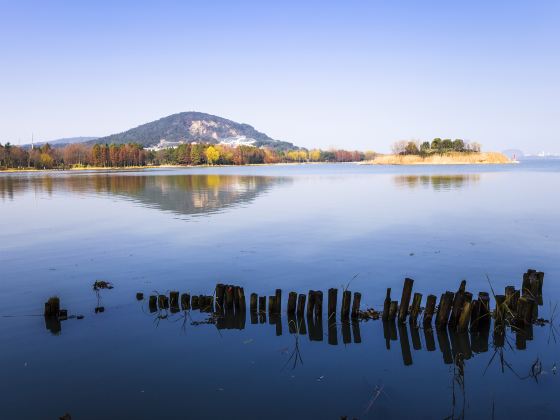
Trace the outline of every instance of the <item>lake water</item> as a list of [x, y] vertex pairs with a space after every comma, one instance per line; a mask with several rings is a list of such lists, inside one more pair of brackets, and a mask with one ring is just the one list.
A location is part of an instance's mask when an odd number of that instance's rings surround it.
[[[506, 166], [385, 167], [348, 164], [144, 170], [137, 172], [107, 172], [0, 174], [0, 373], [0, 417], [8, 419], [55, 419], [67, 412], [77, 419], [122, 418], [240, 418], [245, 419], [328, 418], [560, 418], [557, 396], [560, 389], [558, 323], [535, 327], [523, 337], [510, 331], [502, 346], [490, 336], [460, 335], [385, 324], [379, 320], [328, 327], [325, 315], [320, 324], [304, 324], [306, 331], [295, 334], [285, 315], [288, 291], [322, 290], [326, 298], [327, 288], [339, 288], [339, 309], [342, 288], [362, 293], [362, 307], [382, 308], [386, 288], [393, 288], [393, 299], [399, 300], [405, 276], [414, 279], [414, 292], [439, 296], [447, 290], [456, 291], [462, 278], [474, 296], [493, 287], [500, 294], [508, 284], [521, 288], [522, 275], [529, 267], [545, 272], [543, 302], [538, 315], [549, 320], [560, 297], [560, 161], [536, 161]], [[277, 288], [283, 289], [282, 318], [255, 323], [249, 313], [241, 319], [206, 324], [209, 314], [194, 310], [150, 312], [147, 296], [174, 290], [211, 296], [217, 282], [242, 286], [246, 295], [272, 296]], [[85, 316], [47, 324], [42, 309], [49, 296], [59, 296], [68, 314]], [[95, 293], [91, 287], [95, 280], [109, 280], [115, 288]], [[135, 292], [144, 292], [145, 300], [137, 301]]]

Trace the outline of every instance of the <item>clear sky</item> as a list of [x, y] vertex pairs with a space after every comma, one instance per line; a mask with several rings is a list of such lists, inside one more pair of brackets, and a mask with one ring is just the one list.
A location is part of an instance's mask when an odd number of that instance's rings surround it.
[[0, 0], [0, 142], [29, 142], [32, 132], [41, 141], [63, 137], [108, 135], [178, 112], [196, 110], [250, 124], [272, 137], [308, 147], [338, 147], [388, 151], [392, 142], [403, 139], [460, 138], [481, 142], [487, 151], [515, 147], [531, 153], [542, 150], [560, 153], [560, 1], [516, 1], [294, 1], [55, 1]]

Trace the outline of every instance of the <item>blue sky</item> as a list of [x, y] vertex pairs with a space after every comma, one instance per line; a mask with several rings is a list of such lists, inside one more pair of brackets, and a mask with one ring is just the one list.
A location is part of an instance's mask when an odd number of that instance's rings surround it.
[[403, 139], [460, 138], [481, 142], [487, 151], [515, 147], [528, 152], [545, 151], [560, 152], [560, 1], [385, 1], [229, 2], [207, 1], [0, 1], [0, 142], [28, 142], [32, 132], [38, 139], [111, 134], [177, 112], [192, 110], [206, 112], [249, 124], [275, 138], [291, 141], [301, 146], [338, 147], [388, 151], [392, 142]]

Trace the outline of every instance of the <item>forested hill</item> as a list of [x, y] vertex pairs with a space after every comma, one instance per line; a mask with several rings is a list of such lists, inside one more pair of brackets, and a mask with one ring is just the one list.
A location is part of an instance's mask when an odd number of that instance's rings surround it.
[[239, 141], [252, 144], [256, 146], [269, 146], [275, 149], [294, 149], [294, 144], [273, 139], [263, 133], [258, 131], [248, 124], [242, 124], [220, 117], [198, 112], [184, 112], [165, 117], [158, 120], [141, 125], [124, 132], [92, 140], [89, 144], [98, 143], [115, 144], [136, 143], [146, 146], [152, 146], [158, 144], [162, 139], [172, 143], [177, 141], [208, 143], [233, 142]]

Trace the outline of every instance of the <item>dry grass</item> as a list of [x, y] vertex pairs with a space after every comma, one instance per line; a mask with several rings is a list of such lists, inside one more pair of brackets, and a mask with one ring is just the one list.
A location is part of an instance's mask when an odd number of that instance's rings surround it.
[[418, 155], [378, 155], [374, 160], [370, 161], [362, 162], [362, 164], [386, 165], [440, 165], [463, 164], [505, 164], [514, 163], [502, 153], [494, 152], [468, 153], [449, 152], [451, 153], [437, 154], [423, 157]]

